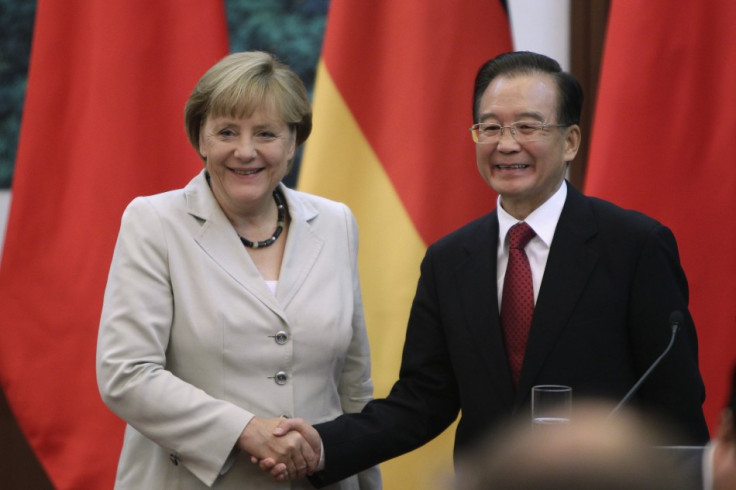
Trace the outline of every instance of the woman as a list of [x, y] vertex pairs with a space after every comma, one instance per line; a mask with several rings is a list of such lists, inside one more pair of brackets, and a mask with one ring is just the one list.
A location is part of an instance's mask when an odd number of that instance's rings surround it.
[[[97, 367], [98, 384], [105, 403], [127, 423], [115, 488], [312, 488], [304, 478], [292, 484], [276, 483], [249, 458], [277, 457], [298, 449], [287, 463], [290, 475], [303, 475], [314, 462], [308, 446], [296, 432], [283, 441], [269, 437], [280, 416], [299, 416], [315, 422], [329, 420], [346, 411], [359, 411], [372, 395], [369, 356], [357, 267], [357, 226], [347, 206], [286, 188], [280, 181], [291, 169], [296, 151], [311, 133], [311, 109], [303, 83], [290, 69], [262, 51], [231, 54], [212, 67], [198, 82], [185, 107], [185, 121], [189, 139], [204, 162], [204, 169], [183, 189], [133, 200], [125, 211], [108, 278], [98, 340]], [[335, 485], [335, 489], [380, 488], [380, 475], [376, 468]]]

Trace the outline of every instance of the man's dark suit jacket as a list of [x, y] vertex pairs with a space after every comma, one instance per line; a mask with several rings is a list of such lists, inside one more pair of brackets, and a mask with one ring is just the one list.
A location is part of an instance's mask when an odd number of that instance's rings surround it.
[[632, 402], [672, 421], [681, 433], [662, 444], [705, 444], [709, 436], [702, 410], [705, 393], [699, 370], [696, 333], [688, 309], [688, 284], [680, 263], [675, 238], [668, 228], [641, 213], [622, 209], [606, 201], [584, 196], [568, 184], [568, 195], [556, 229], [534, 313], [518, 389], [512, 383], [505, 350], [497, 302], [496, 259], [499, 230], [496, 210], [430, 245], [421, 264], [421, 274], [409, 318], [399, 378], [388, 397], [370, 402], [360, 414], [352, 414], [315, 426], [324, 442], [326, 469], [309, 479], [319, 487], [423, 445], [447, 428], [463, 410], [455, 438], [455, 457], [509, 416], [528, 416], [531, 386], [539, 384], [572, 385], [574, 400], [596, 396], [618, 402], [668, 345], [671, 334], [669, 315], [676, 309], [686, 317], [670, 353], [643, 384]]

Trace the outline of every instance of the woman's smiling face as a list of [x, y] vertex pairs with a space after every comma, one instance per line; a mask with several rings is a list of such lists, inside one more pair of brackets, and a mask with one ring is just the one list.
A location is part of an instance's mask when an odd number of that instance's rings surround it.
[[207, 117], [200, 133], [200, 152], [205, 161], [205, 167], [210, 176], [210, 185], [217, 201], [227, 214], [248, 214], [257, 211], [271, 201], [271, 193], [288, 172], [290, 160], [294, 158], [296, 148], [294, 131], [270, 111], [260, 109], [246, 117], [218, 116]]

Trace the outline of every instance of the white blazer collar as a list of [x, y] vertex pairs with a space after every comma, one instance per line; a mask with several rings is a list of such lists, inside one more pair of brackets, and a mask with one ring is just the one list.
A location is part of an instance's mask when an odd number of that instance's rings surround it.
[[303, 284], [324, 246], [325, 240], [312, 226], [312, 222], [318, 218], [319, 212], [305, 197], [305, 195], [278, 184], [285, 197], [291, 220], [286, 239], [286, 246], [280, 274], [276, 297], [269, 290], [257, 268], [244, 249], [234, 229], [214, 197], [207, 183], [203, 170], [184, 188], [187, 212], [202, 223], [194, 239], [211, 258], [242, 286], [256, 296], [266, 305], [286, 321], [286, 315], [284, 310]]

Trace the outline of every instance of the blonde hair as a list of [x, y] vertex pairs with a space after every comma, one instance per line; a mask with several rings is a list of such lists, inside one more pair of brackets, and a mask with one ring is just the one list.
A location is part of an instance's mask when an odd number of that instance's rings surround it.
[[282, 63], [269, 53], [256, 51], [229, 54], [208, 70], [196, 84], [185, 106], [185, 126], [189, 141], [199, 153], [200, 131], [207, 117], [212, 116], [248, 117], [261, 108], [271, 111], [296, 131], [296, 148], [306, 141], [312, 129], [312, 112], [306, 89], [300, 78], [286, 65]]

